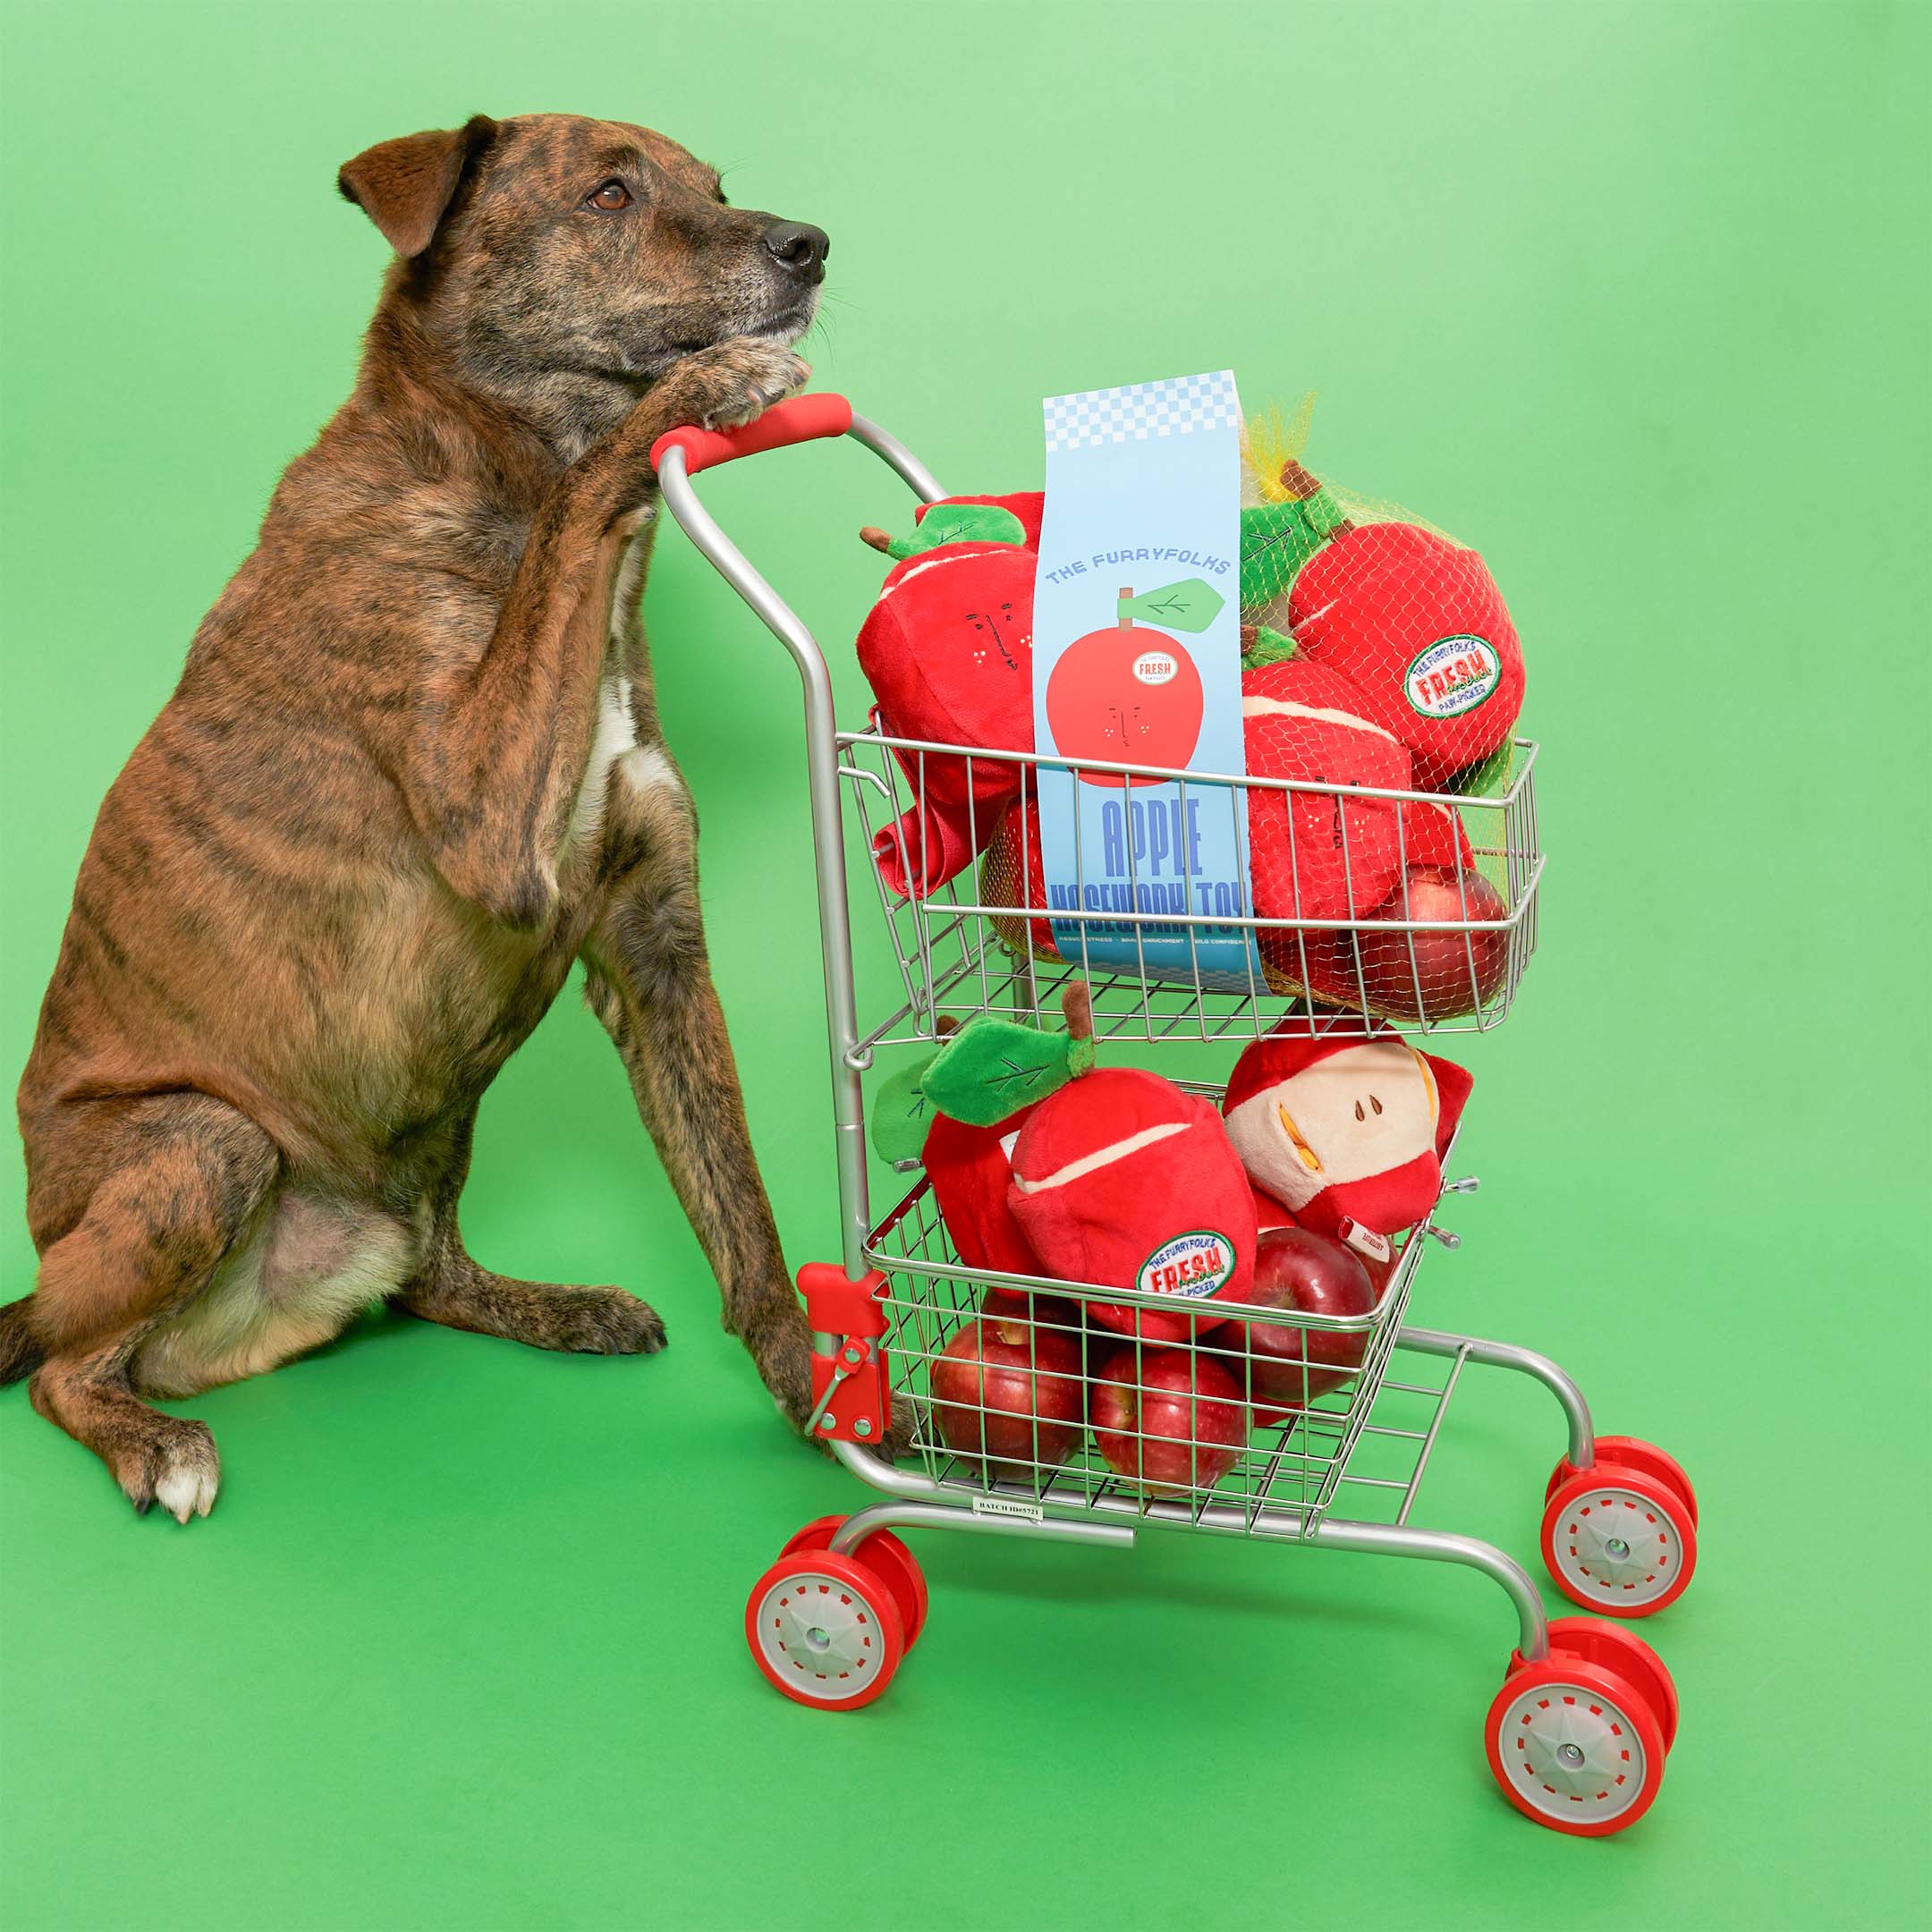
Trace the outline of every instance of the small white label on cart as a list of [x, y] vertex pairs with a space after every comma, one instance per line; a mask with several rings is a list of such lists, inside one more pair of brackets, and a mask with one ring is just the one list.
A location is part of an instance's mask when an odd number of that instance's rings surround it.
[[970, 1502], [974, 1516], [1004, 1518], [1038, 1524], [1044, 1521], [1044, 1512], [1040, 1504], [976, 1494]]
[[1344, 1242], [1377, 1263], [1387, 1263], [1393, 1252], [1392, 1244], [1385, 1236], [1346, 1217], [1340, 1224], [1339, 1232]]

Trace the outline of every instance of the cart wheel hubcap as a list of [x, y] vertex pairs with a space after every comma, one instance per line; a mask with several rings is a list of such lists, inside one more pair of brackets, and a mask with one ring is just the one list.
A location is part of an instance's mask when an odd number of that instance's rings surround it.
[[1614, 1606], [1654, 1601], [1674, 1585], [1682, 1565], [1682, 1546], [1677, 1525], [1657, 1501], [1611, 1485], [1581, 1493], [1557, 1523], [1552, 1546], [1561, 1574], [1584, 1595]]
[[1563, 1683], [1541, 1684], [1512, 1703], [1503, 1721], [1502, 1757], [1514, 1787], [1535, 1809], [1553, 1818], [1600, 1822], [1616, 1817], [1635, 1801], [1644, 1788], [1647, 1768], [1644, 1749], [1628, 1716], [1597, 1691]]
[[835, 1699], [857, 1696], [877, 1677], [885, 1659], [886, 1639], [874, 1607], [843, 1579], [802, 1571], [780, 1580], [767, 1590], [758, 1611], [758, 1640], [764, 1656], [779, 1674], [809, 1684], [816, 1697]]

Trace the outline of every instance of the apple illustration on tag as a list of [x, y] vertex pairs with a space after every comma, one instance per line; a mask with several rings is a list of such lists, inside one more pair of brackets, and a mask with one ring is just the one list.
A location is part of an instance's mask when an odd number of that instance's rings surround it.
[[[1205, 580], [1191, 579], [1136, 596], [1130, 587], [1119, 591], [1116, 624], [1080, 636], [1062, 652], [1048, 679], [1046, 717], [1056, 751], [1069, 759], [1086, 758], [1179, 768], [1186, 766], [1199, 740], [1206, 704], [1200, 673], [1189, 652], [1170, 631], [1201, 632], [1211, 624], [1225, 600]], [[1121, 775], [1080, 769], [1079, 779], [1097, 785], [1119, 787]], [[1129, 787], [1160, 784], [1158, 777], [1133, 775], [1123, 780]]]

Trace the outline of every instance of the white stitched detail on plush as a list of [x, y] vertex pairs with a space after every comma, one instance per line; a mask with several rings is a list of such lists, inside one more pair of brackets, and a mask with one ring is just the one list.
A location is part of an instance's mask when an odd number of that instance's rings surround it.
[[1148, 1146], [1187, 1130], [1187, 1122], [1168, 1122], [1148, 1128], [1076, 1159], [1052, 1174], [1034, 1182], [1014, 1175], [1014, 1183], [1021, 1191], [1030, 1194], [1060, 1187]]
[[879, 601], [886, 601], [917, 578], [930, 570], [950, 564], [972, 560], [981, 554], [978, 551], [964, 553], [950, 545], [937, 547], [907, 570], [886, 589]]
[[1243, 697], [1241, 712], [1244, 717], [1274, 715], [1303, 717], [1373, 733], [1392, 743], [1399, 742], [1393, 733], [1360, 716], [1336, 709], [1307, 706], [1257, 695]]

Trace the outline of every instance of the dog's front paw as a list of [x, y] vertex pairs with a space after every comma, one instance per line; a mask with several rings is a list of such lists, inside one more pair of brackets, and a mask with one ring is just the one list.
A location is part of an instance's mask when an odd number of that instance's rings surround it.
[[665, 1348], [667, 1338], [664, 1321], [650, 1305], [623, 1289], [613, 1286], [555, 1289], [545, 1312], [549, 1330], [538, 1344], [562, 1352], [616, 1355], [653, 1354]]
[[[760, 1374], [782, 1417], [823, 1454], [830, 1452], [824, 1435], [807, 1427], [817, 1405], [812, 1391], [812, 1360], [809, 1331], [801, 1311], [761, 1336], [756, 1354]], [[891, 1420], [883, 1441], [864, 1445], [895, 1461], [909, 1449], [917, 1429], [917, 1406], [902, 1392], [893, 1395]]]
[[677, 421], [693, 421], [708, 430], [733, 430], [757, 419], [766, 409], [802, 386], [811, 375], [809, 366], [785, 345], [752, 337], [733, 337], [683, 359], [671, 369], [662, 386], [675, 406]]

